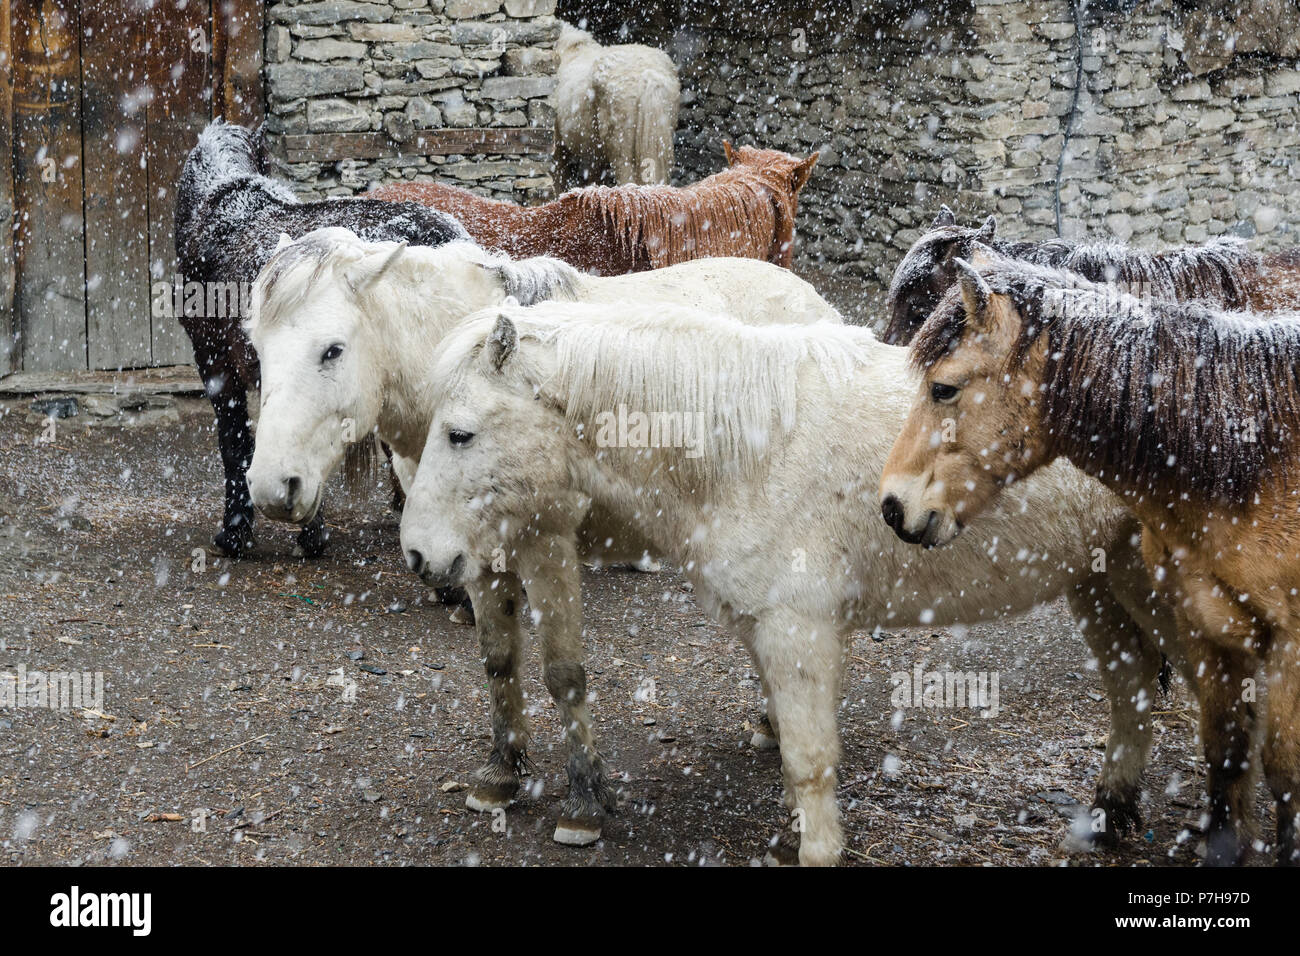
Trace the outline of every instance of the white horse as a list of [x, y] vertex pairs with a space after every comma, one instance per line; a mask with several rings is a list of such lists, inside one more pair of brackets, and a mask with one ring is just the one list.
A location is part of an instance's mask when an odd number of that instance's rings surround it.
[[601, 47], [589, 33], [565, 24], [556, 45], [558, 64], [553, 102], [556, 110], [557, 164], [564, 188], [598, 182], [605, 171], [612, 173], [614, 184], [666, 184], [673, 169], [673, 140], [678, 118], [680, 91], [676, 68], [666, 52], [637, 44]]
[[[514, 262], [467, 243], [408, 248], [394, 243], [366, 243], [344, 229], [313, 232], [295, 243], [286, 241], [257, 279], [248, 331], [261, 360], [262, 397], [257, 444], [248, 477], [252, 501], [269, 516], [311, 516], [318, 507], [324, 482], [338, 468], [348, 444], [377, 432], [393, 448], [395, 472], [408, 485], [430, 425], [429, 377], [443, 337], [473, 311], [512, 299], [527, 303], [550, 297], [604, 302], [645, 301], [694, 305], [732, 313], [754, 323], [840, 321], [840, 316], [804, 281], [772, 263], [740, 258], [703, 259], [645, 273], [603, 278], [584, 275], [558, 260], [539, 258]], [[522, 719], [522, 700], [513, 669], [523, 635], [514, 611], [523, 604], [519, 579], [510, 572], [495, 575], [489, 586], [468, 588], [492, 688], [494, 746], [468, 797], [471, 808], [506, 807], [519, 787], [526, 741], [507, 732]], [[592, 794], [583, 792], [580, 776], [555, 835], [564, 842], [592, 842], [600, 833], [589, 825]], [[584, 554], [608, 562], [642, 562], [648, 550], [630, 528], [615, 537], [597, 536], [584, 541]], [[540, 583], [528, 592], [535, 607], [546, 599], [547, 587]], [[602, 788], [596, 799], [608, 803], [612, 796]], [[569, 655], [581, 668], [581, 654]], [[578, 725], [587, 734], [585, 715]]]
[[648, 301], [692, 305], [731, 313], [756, 324], [842, 320], [808, 283], [769, 262], [737, 258], [702, 259], [654, 271], [611, 277], [589, 276], [558, 260], [540, 257], [515, 262], [464, 241], [429, 247], [362, 240], [345, 228], [326, 228], [309, 233], [296, 242], [285, 236], [255, 284], [251, 314], [246, 328], [262, 362], [258, 442], [248, 474], [251, 498], [267, 516], [292, 521], [309, 519], [318, 508], [324, 482], [338, 469], [349, 445], [377, 432], [393, 451], [399, 480], [412, 475], [428, 430], [427, 377], [441, 339], [470, 313], [511, 299], [527, 305], [550, 298], [593, 302]]
[[[616, 307], [556, 303], [486, 310], [445, 341], [428, 385], [434, 418], [402, 520], [401, 543], [411, 565], [430, 584], [490, 588], [494, 560], [518, 569], [543, 638], [547, 684], [579, 749], [569, 755], [571, 786], [581, 796], [603, 792], [600, 763], [587, 725], [585, 677], [581, 665], [577, 529], [598, 513], [614, 520], [611, 537], [630, 526], [689, 577], [700, 605], [735, 630], [753, 657], [779, 738], [787, 804], [803, 825], [797, 860], [805, 864], [834, 864], [843, 844], [834, 789], [839, 750], [836, 720], [845, 638], [856, 628], [973, 622], [1020, 612], [1066, 594], [1100, 661], [1112, 704], [1112, 739], [1101, 787], [1133, 796], [1149, 743], [1149, 705], [1161, 660], [1156, 637], [1145, 633], [1127, 608], [1136, 610], [1150, 632], [1174, 634], [1167, 609], [1146, 604], [1151, 589], [1133, 540], [1138, 525], [1113, 494], [1062, 462], [1007, 490], [999, 516], [931, 553], [903, 545], [881, 518], [875, 494], [883, 463], [909, 409], [915, 381], [903, 349], [882, 344], [866, 329], [825, 324], [755, 328], [690, 309], [628, 303]], [[647, 429], [611, 441], [608, 416], [618, 408], [664, 422], [698, 415], [697, 443], [655, 441]], [[513, 681], [514, 646], [484, 647], [493, 682]], [[494, 729], [509, 740], [528, 735], [521, 708], [494, 710]], [[1097, 548], [1104, 549], [1110, 572], [1093, 572]], [[599, 804], [587, 798], [583, 809], [598, 827]], [[792, 838], [787, 833], [773, 848], [788, 859]]]

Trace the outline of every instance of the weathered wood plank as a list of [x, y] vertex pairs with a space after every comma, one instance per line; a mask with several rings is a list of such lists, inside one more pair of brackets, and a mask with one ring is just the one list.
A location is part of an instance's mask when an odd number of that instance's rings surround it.
[[18, 227], [15, 233], [16, 286], [15, 302], [21, 341], [21, 367], [30, 370], [77, 369], [86, 368], [83, 178], [80, 126], [80, 91], [78, 3], [73, 0], [12, 0], [14, 119], [13, 179]]
[[309, 162], [332, 162], [351, 158], [366, 159], [424, 155], [533, 154], [547, 154], [553, 151], [554, 135], [551, 129], [522, 127], [518, 128], [451, 128], [421, 131], [410, 141], [400, 144], [381, 132], [285, 135], [281, 139], [285, 160], [290, 163]]
[[227, 0], [213, 4], [213, 57], [212, 72], [214, 115], [233, 123], [248, 126], [258, 126], [265, 117], [263, 74], [263, 59], [265, 8], [264, 0]]
[[13, 143], [12, 75], [14, 60], [12, 51], [11, 14], [11, 0], [0, 0], [0, 373], [18, 368], [20, 356], [16, 338], [18, 331], [14, 306], [15, 279], [13, 234], [14, 212], [13, 172], [12, 167]]
[[203, 385], [193, 365], [179, 365], [123, 371], [16, 372], [6, 376], [0, 376], [0, 395], [15, 396], [68, 393], [77, 394], [167, 394], [203, 395]]
[[[175, 190], [184, 159], [212, 115], [210, 66], [212, 5], [208, 0], [162, 0], [145, 18], [148, 46], [145, 58], [154, 98], [148, 109], [146, 138], [148, 151], [150, 254], [150, 268], [154, 281], [171, 281], [177, 272], [174, 236], [174, 212]], [[152, 362], [161, 366], [192, 361], [192, 345], [174, 317], [156, 316], [152, 326]]]
[[129, 368], [150, 364], [152, 351], [148, 234], [149, 212], [148, 178], [144, 160], [145, 105], [136, 92], [146, 79], [138, 55], [145, 45], [141, 12], [133, 10], [124, 16], [116, 0], [82, 0], [82, 138], [85, 161], [84, 207], [86, 226], [86, 310], [88, 364], [92, 369]]

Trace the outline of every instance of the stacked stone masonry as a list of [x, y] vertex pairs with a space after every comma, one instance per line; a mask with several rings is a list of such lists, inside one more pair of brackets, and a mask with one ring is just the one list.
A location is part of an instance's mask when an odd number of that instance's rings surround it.
[[[757, 0], [724, 16], [717, 4], [684, 5], [597, 35], [606, 42], [645, 41], [669, 50], [681, 71], [683, 95], [674, 182], [690, 182], [721, 168], [723, 138], [804, 153], [821, 150], [821, 161], [801, 200], [797, 266], [853, 316], [874, 316], [893, 266], [944, 202], [969, 221], [995, 212], [1006, 235], [1044, 239], [1056, 234], [1058, 200], [1063, 236], [1120, 240], [1148, 248], [1238, 234], [1262, 249], [1292, 244], [1300, 205], [1300, 15], [1295, 5], [1259, 0], [1140, 0], [1094, 0], [1084, 8], [1080, 35], [1072, 0], [938, 0], [934, 4], [858, 3], [863, 13], [829, 16], [826, 5]], [[281, 1], [268, 7], [266, 54], [269, 110], [273, 133], [384, 131], [397, 137], [439, 126], [551, 126], [556, 0], [329, 0], [301, 3]], [[287, 167], [304, 196], [347, 195], [392, 178], [436, 177], [528, 203], [553, 195], [549, 156], [406, 157]], [[585, 3], [561, 3], [559, 15], [578, 20]], [[1075, 96], [1076, 58], [1081, 57], [1082, 83]]]
[[[268, 6], [265, 55], [269, 125], [273, 144], [277, 135], [382, 132], [397, 142], [409, 142], [421, 130], [446, 128], [525, 127], [552, 129], [555, 117], [548, 100], [554, 84], [554, 46], [559, 30], [554, 0], [321, 0], [310, 2], [281, 1]], [[526, 201], [549, 197], [553, 191], [550, 155], [427, 156], [403, 155], [388, 158], [285, 164], [282, 170], [296, 185], [303, 198], [349, 195], [393, 179], [439, 178], [478, 188], [484, 193]]]

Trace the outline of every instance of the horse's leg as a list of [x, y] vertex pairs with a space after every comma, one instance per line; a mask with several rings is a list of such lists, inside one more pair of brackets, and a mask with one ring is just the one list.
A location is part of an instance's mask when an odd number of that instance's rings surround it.
[[1206, 865], [1219, 866], [1240, 864], [1245, 851], [1253, 805], [1250, 755], [1255, 723], [1255, 703], [1243, 694], [1246, 680], [1255, 677], [1257, 660], [1248, 650], [1261, 638], [1252, 620], [1212, 576], [1179, 572], [1179, 587], [1184, 597], [1178, 608], [1190, 664], [1196, 680], [1201, 710], [1200, 731], [1207, 763], [1207, 785], [1210, 807], [1209, 822], [1206, 832]]
[[569, 752], [567, 766], [569, 790], [553, 837], [557, 842], [573, 845], [587, 845], [599, 839], [605, 814], [615, 808], [615, 795], [605, 779], [603, 763], [595, 743], [588, 706], [581, 628], [582, 613], [580, 567], [576, 544], [571, 536], [554, 535], [537, 537], [518, 557], [519, 569], [541, 643], [544, 682], [558, 709], [566, 732]]
[[[782, 613], [760, 616], [755, 629], [754, 652], [767, 683], [770, 711], [781, 729], [780, 744], [783, 776], [788, 800], [793, 812], [793, 830], [799, 837], [798, 860], [801, 865], [834, 865], [839, 861], [843, 840], [836, 797], [836, 770], [840, 755], [837, 721], [843, 658], [840, 632], [833, 621]], [[784, 862], [778, 854], [782, 848], [779, 840], [770, 856], [770, 862]]]
[[518, 671], [523, 641], [518, 615], [521, 609], [522, 592], [518, 578], [511, 574], [495, 574], [482, 577], [468, 586], [476, 609], [476, 628], [488, 680], [493, 738], [492, 750], [487, 761], [476, 773], [466, 801], [468, 809], [485, 812], [507, 807], [519, 789], [521, 775], [525, 772], [528, 729]]
[[224, 507], [223, 526], [213, 542], [224, 554], [237, 559], [253, 549], [253, 508], [245, 476], [253, 454], [253, 439], [249, 423], [247, 385], [228, 361], [228, 350], [223, 342], [214, 346], [199, 335], [192, 334], [196, 358], [207, 396], [213, 407], [216, 419], [218, 443], [224, 471]]
[[1107, 574], [1091, 574], [1066, 595], [1078, 628], [1097, 661], [1110, 706], [1110, 726], [1104, 761], [1097, 784], [1093, 805], [1091, 839], [1097, 845], [1113, 845], [1141, 825], [1140, 783], [1150, 750], [1153, 730], [1151, 717], [1162, 660], [1161, 653], [1111, 591]]
[[759, 675], [760, 685], [759, 711], [749, 745], [758, 750], [773, 750], [779, 748], [779, 732], [769, 710], [769, 694], [765, 677], [753, 648], [754, 630], [754, 622], [752, 618], [742, 617], [733, 622], [732, 629], [747, 651], [754, 666]]
[[753, 733], [750, 740], [751, 746], [758, 750], [772, 750], [779, 749], [780, 743], [779, 727], [770, 708], [770, 695], [765, 678], [760, 677], [762, 700], [760, 706], [760, 713]]
[[1274, 642], [1266, 661], [1267, 700], [1263, 758], [1265, 776], [1276, 802], [1277, 814], [1277, 858], [1279, 865], [1300, 866], [1300, 700], [1300, 642], [1295, 634], [1278, 631], [1274, 636]]

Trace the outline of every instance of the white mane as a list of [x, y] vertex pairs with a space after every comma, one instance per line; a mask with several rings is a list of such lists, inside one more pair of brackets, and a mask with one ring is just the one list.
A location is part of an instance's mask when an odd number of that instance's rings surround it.
[[[515, 261], [469, 242], [457, 241], [435, 247], [409, 246], [390, 260], [399, 243], [364, 241], [345, 228], [331, 227], [313, 231], [279, 250], [260, 273], [254, 291], [254, 307], [247, 324], [250, 334], [258, 327], [272, 327], [299, 306], [317, 283], [324, 281], [349, 282], [349, 270], [368, 257], [376, 257], [389, 263], [360, 294], [368, 306], [394, 310], [393, 314], [410, 313], [415, 319], [435, 315], [445, 319], [448, 308], [460, 311], [450, 317], [458, 320], [464, 312], [465, 289], [483, 274], [499, 284], [501, 297], [512, 297], [525, 306], [554, 297], [571, 298], [579, 287], [580, 273], [567, 263], [544, 256]], [[419, 296], [410, 296], [412, 288], [419, 287]]]
[[672, 458], [673, 471], [692, 482], [713, 486], [725, 476], [758, 474], [772, 445], [797, 425], [800, 370], [810, 361], [832, 389], [848, 384], [855, 365], [868, 362], [877, 341], [869, 329], [833, 324], [750, 326], [728, 317], [681, 306], [624, 304], [616, 307], [581, 303], [545, 303], [532, 308], [494, 308], [472, 317], [458, 342], [449, 347], [445, 361], [463, 367], [485, 340], [498, 316], [505, 315], [515, 323], [520, 338], [549, 345], [550, 362], [521, 348], [517, 360], [525, 380], [559, 402], [566, 419], [593, 440], [596, 416], [624, 407], [649, 415], [699, 415], [705, 425], [699, 457], [687, 457], [681, 448], [661, 449]]

